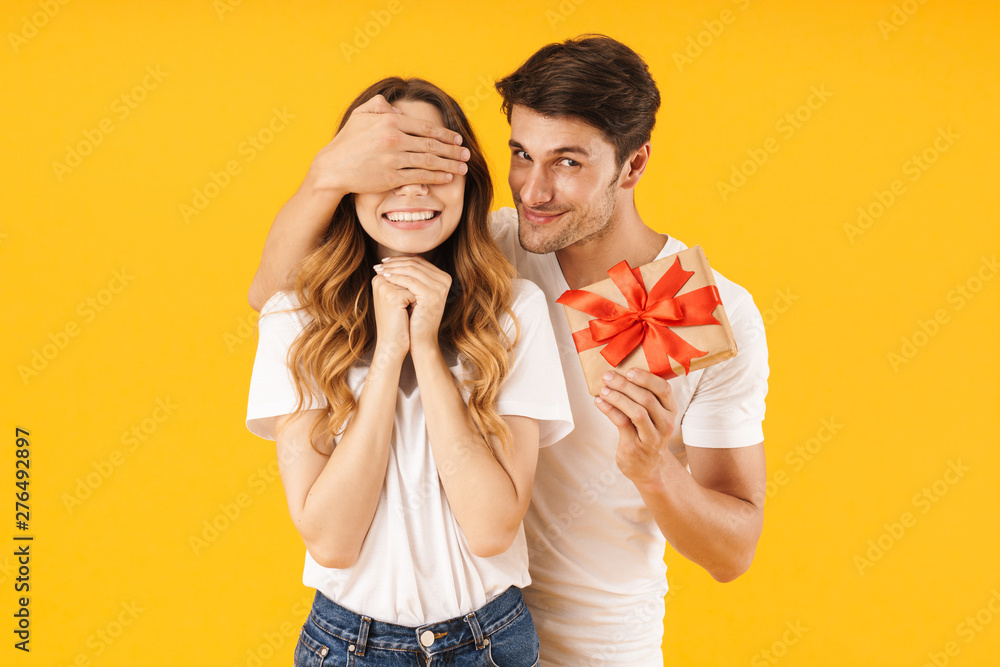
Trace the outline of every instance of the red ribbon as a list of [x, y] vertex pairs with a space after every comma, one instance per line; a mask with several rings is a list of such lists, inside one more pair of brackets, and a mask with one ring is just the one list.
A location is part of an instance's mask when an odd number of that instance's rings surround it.
[[683, 270], [677, 258], [647, 294], [639, 269], [631, 269], [626, 261], [620, 262], [607, 272], [627, 301], [627, 308], [596, 294], [582, 290], [567, 290], [557, 302], [593, 316], [588, 328], [572, 333], [578, 353], [604, 344], [601, 354], [610, 365], [615, 367], [641, 343], [651, 372], [665, 378], [677, 377], [669, 361], [672, 357], [689, 373], [692, 360], [709, 353], [695, 348], [668, 327], [721, 324], [712, 314], [721, 301], [717, 288], [713, 284], [676, 296], [678, 292], [695, 272]]

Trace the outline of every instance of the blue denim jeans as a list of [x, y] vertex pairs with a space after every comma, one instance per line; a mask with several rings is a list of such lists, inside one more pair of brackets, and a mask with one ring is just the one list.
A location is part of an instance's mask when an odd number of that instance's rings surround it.
[[418, 667], [536, 667], [539, 663], [539, 641], [529, 612], [523, 601], [520, 589], [511, 587], [495, 599], [474, 612], [450, 620], [413, 627], [404, 626], [375, 621], [347, 610], [317, 592], [311, 612], [300, 634], [294, 657], [294, 667], [401, 666]]

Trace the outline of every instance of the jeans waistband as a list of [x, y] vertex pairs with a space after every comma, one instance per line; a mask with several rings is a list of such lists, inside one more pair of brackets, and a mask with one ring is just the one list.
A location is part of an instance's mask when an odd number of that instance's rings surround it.
[[477, 649], [485, 645], [484, 638], [512, 622], [525, 608], [520, 589], [513, 585], [503, 593], [477, 610], [466, 615], [443, 621], [414, 627], [398, 625], [375, 620], [355, 613], [337, 604], [318, 591], [309, 618], [317, 628], [333, 636], [354, 644], [357, 656], [364, 655], [365, 649], [373, 647], [391, 649], [418, 651], [428, 656], [444, 651], [451, 650], [470, 642], [475, 642]]

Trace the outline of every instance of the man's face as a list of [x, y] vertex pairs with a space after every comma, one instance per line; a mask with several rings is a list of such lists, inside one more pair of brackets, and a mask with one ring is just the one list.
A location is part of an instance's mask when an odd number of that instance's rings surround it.
[[509, 182], [519, 218], [519, 240], [525, 250], [535, 253], [548, 253], [573, 245], [597, 241], [608, 233], [616, 207], [621, 171], [617, 166], [614, 146], [605, 139], [601, 131], [575, 117], [546, 117], [520, 105], [514, 105], [511, 116], [510, 163]]

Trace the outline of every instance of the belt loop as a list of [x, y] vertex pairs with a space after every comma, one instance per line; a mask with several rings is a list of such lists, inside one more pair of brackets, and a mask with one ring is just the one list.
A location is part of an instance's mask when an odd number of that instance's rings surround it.
[[370, 624], [372, 619], [363, 615], [361, 622], [355, 655], [360, 657], [365, 655]]
[[483, 634], [475, 612], [471, 612], [463, 618], [470, 626], [473, 633], [476, 644], [476, 650], [482, 650], [485, 646]]

